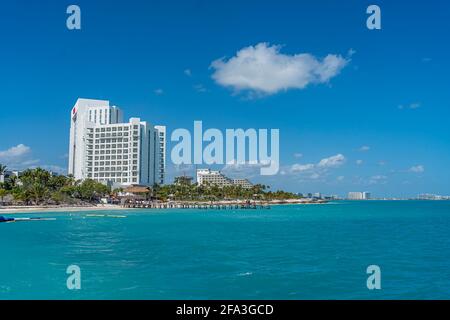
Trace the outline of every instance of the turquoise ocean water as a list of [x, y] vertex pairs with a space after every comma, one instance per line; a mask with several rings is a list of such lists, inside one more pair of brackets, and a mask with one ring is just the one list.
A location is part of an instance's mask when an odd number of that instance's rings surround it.
[[[72, 213], [20, 214], [13, 217], [55, 217], [56, 221], [36, 221], [0, 224], [0, 299], [446, 299], [450, 298], [450, 202], [430, 201], [375, 201], [347, 202], [343, 201], [324, 205], [273, 206], [271, 210], [184, 210], [178, 209], [99, 212], [93, 214], [125, 215], [127, 218], [87, 217], [88, 212]], [[373, 264], [381, 266], [381, 290], [369, 291], [366, 286], [366, 267]], [[74, 264], [81, 268], [82, 290], [68, 290], [66, 286], [66, 267]]]

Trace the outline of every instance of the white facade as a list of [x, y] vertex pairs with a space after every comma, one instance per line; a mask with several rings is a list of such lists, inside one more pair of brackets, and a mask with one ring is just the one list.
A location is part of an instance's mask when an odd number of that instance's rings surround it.
[[240, 186], [245, 189], [250, 189], [254, 186], [253, 185], [249, 180], [245, 179], [233, 179], [232, 181], [234, 185], [239, 186]]
[[350, 200], [369, 200], [370, 198], [370, 193], [368, 192], [349, 192], [347, 198]]
[[78, 99], [71, 112], [70, 144], [69, 151], [69, 164], [68, 173], [73, 175], [77, 179], [91, 179], [116, 186], [136, 184], [146, 185], [163, 184], [165, 173], [165, 126], [153, 126], [139, 118], [130, 118], [128, 123], [123, 122], [123, 113], [118, 107], [109, 105], [109, 101], [85, 99]]
[[228, 178], [219, 171], [213, 171], [209, 169], [198, 169], [197, 172], [197, 181], [198, 185], [208, 184], [212, 185], [216, 185], [220, 187], [229, 186], [233, 185], [233, 184], [232, 180]]
[[219, 171], [215, 171], [208, 169], [197, 169], [197, 181], [198, 185], [206, 184], [220, 186], [218, 187], [232, 186], [234, 185], [243, 187], [244, 188], [251, 188], [253, 185], [246, 179], [231, 179], [227, 177]]

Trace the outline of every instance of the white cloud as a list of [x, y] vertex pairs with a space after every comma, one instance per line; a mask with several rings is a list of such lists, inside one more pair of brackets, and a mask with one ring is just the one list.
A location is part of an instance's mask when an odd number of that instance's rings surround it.
[[19, 144], [10, 148], [6, 150], [0, 151], [0, 163], [7, 165], [11, 169], [21, 169], [30, 165], [35, 164], [39, 162], [39, 160], [30, 158], [31, 154], [31, 148], [23, 144]]
[[23, 157], [25, 155], [29, 154], [31, 150], [30, 147], [27, 146], [23, 144], [18, 144], [20, 145], [15, 146], [3, 151], [0, 151], [0, 159], [11, 159]]
[[336, 155], [322, 159], [317, 163], [312, 163], [304, 164], [296, 163], [283, 170], [289, 173], [293, 176], [298, 178], [314, 180], [327, 176], [330, 169], [334, 168], [338, 168], [344, 164], [346, 160], [345, 156], [341, 154]]
[[202, 93], [207, 92], [207, 90], [202, 84], [198, 84], [193, 86], [196, 91]]
[[253, 178], [261, 176], [261, 168], [269, 166], [271, 162], [264, 161], [258, 162], [248, 161], [245, 163], [236, 163], [235, 161], [231, 161], [224, 166], [221, 171], [226, 175], [230, 176], [232, 178]]
[[48, 170], [56, 172], [60, 174], [66, 174], [66, 169], [56, 165], [47, 165], [39, 164], [41, 160], [32, 158], [32, 152], [31, 148], [23, 144], [18, 145], [3, 151], [0, 151], [0, 163], [6, 164], [9, 169], [20, 170], [31, 168], [35, 168], [39, 167]]
[[191, 75], [192, 77], [192, 73], [190, 69], [185, 69], [184, 72], [184, 74], [190, 77]]
[[338, 176], [337, 179], [338, 181], [342, 181], [346, 178], [343, 176]]
[[157, 89], [155, 89], [154, 92], [156, 95], [160, 95], [164, 94], [164, 93], [163, 89], [159, 88]]
[[410, 172], [419, 173], [423, 173], [425, 171], [425, 167], [422, 165], [415, 165], [417, 166], [412, 166], [409, 170]]
[[417, 102], [414, 102], [416, 103], [412, 103], [407, 105], [399, 105], [398, 108], [402, 110], [403, 109], [417, 109], [421, 107], [421, 103]]
[[352, 48], [351, 47], [348, 51], [347, 55], [349, 56], [347, 57], [352, 57], [356, 52], [357, 51]]
[[337, 154], [337, 155], [329, 157], [329, 158], [322, 159], [318, 164], [319, 167], [338, 167], [344, 164], [346, 160], [346, 158], [341, 154]]
[[321, 60], [308, 53], [289, 55], [280, 53], [281, 46], [275, 45], [271, 46], [267, 43], [260, 43], [255, 46], [246, 47], [238, 51], [235, 56], [227, 60], [224, 58], [213, 61], [210, 67], [214, 69], [212, 77], [219, 85], [231, 88], [238, 92], [246, 90], [252, 92], [265, 95], [269, 95], [284, 91], [291, 89], [302, 89], [310, 84], [325, 83], [338, 74], [351, 61], [339, 55], [330, 54]]
[[387, 181], [387, 176], [381, 175], [376, 175], [369, 178], [369, 184], [385, 184]]
[[311, 174], [309, 178], [313, 180], [316, 180], [320, 178], [321, 177], [319, 173], [315, 172], [316, 173]]
[[313, 164], [293, 164], [291, 167], [291, 172], [301, 172], [311, 170], [315, 168], [315, 165]]
[[356, 161], [357, 166], [358, 165], [362, 165], [363, 164], [363, 160], [359, 160], [361, 159], [357, 160]]
[[368, 151], [370, 150], [370, 146], [364, 145], [365, 146], [361, 146], [359, 149], [359, 151], [364, 152]]
[[295, 153], [294, 156], [296, 158], [302, 158], [303, 156], [303, 154], [301, 153]]

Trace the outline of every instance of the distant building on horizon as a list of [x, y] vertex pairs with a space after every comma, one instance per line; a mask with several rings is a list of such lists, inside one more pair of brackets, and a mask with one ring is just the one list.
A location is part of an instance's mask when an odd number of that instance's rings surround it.
[[79, 98], [71, 111], [71, 118], [69, 152], [69, 161], [68, 174], [72, 174], [75, 178], [83, 180], [88, 178], [96, 181], [115, 186], [163, 184], [165, 177], [165, 170], [166, 130], [165, 126], [154, 126], [149, 123], [138, 118], [130, 118], [128, 123], [123, 121], [123, 112], [118, 107], [109, 105], [109, 101], [102, 100], [83, 99]]
[[450, 196], [446, 196], [431, 194], [419, 194], [416, 199], [419, 200], [450, 200]]
[[349, 192], [347, 198], [349, 200], [367, 200], [371, 199], [371, 194], [368, 192]]
[[253, 187], [253, 184], [247, 179], [233, 179], [232, 181], [234, 186], [235, 185], [240, 186], [245, 189], [249, 189]]
[[252, 183], [246, 179], [231, 179], [227, 177], [219, 171], [216, 171], [208, 169], [197, 169], [196, 176], [198, 185], [202, 185], [206, 184], [215, 185], [219, 187], [231, 186], [235, 185], [236, 186], [241, 186], [242, 188], [249, 189], [253, 187]]

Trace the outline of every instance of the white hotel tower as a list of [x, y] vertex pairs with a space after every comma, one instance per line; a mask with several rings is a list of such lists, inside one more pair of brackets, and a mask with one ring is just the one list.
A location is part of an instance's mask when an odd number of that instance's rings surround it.
[[86, 99], [78, 99], [71, 112], [69, 163], [68, 173], [73, 175], [77, 179], [91, 179], [114, 186], [127, 185], [150, 185], [164, 183], [165, 170], [166, 130], [165, 126], [153, 126], [149, 123], [136, 118], [130, 118], [128, 123], [123, 123], [123, 113], [118, 107], [109, 105], [109, 101]]

